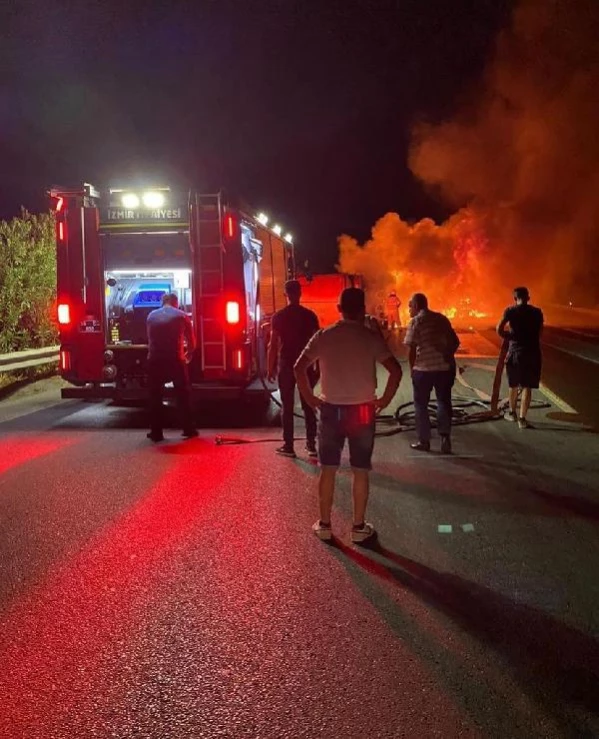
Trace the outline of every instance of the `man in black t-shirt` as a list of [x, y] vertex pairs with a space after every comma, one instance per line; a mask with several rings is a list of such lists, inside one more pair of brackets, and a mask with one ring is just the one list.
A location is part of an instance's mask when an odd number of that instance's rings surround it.
[[[294, 374], [294, 365], [309, 340], [319, 329], [318, 318], [314, 312], [300, 305], [301, 285], [297, 280], [290, 280], [285, 285], [285, 291], [289, 304], [273, 316], [271, 326], [271, 336], [268, 353], [268, 378], [273, 381], [278, 372], [278, 382], [281, 396], [284, 445], [275, 451], [284, 456], [295, 457], [294, 444], [294, 414], [296, 381]], [[305, 417], [307, 442], [306, 449], [310, 457], [316, 457], [316, 435], [317, 425], [314, 411], [301, 396], [301, 402]], [[318, 379], [316, 372], [312, 371], [310, 378], [313, 387]]]
[[[496, 331], [503, 339], [510, 340], [506, 363], [506, 368], [509, 386], [509, 409], [504, 416], [506, 420], [518, 422], [520, 428], [531, 428], [526, 416], [531, 401], [532, 389], [539, 388], [542, 362], [540, 342], [544, 319], [540, 309], [529, 304], [529, 293], [527, 287], [519, 287], [514, 290], [515, 305], [506, 309]], [[517, 417], [516, 408], [519, 387], [522, 389], [520, 415]], [[509, 323], [509, 330], [504, 329]]]

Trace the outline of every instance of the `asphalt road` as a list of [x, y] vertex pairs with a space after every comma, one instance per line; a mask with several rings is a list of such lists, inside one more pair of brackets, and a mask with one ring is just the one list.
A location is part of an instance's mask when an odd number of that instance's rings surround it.
[[[316, 466], [304, 457], [288, 461], [273, 454], [279, 429], [226, 430], [204, 416], [200, 439], [180, 443], [174, 430], [164, 446], [147, 443], [142, 411], [58, 400], [56, 381], [41, 384], [0, 403], [0, 737], [169, 737], [599, 737], [598, 438], [555, 407], [533, 410], [534, 431], [522, 431], [501, 420], [456, 428], [453, 457], [411, 452], [409, 431], [377, 440], [369, 518], [379, 529], [379, 542], [371, 550], [350, 546], [350, 477], [341, 472], [333, 522], [336, 538], [332, 547], [315, 539], [309, 529], [316, 517]], [[489, 389], [493, 361], [479, 358], [475, 341], [462, 379], [471, 387]], [[216, 434], [251, 442], [216, 446]], [[407, 401], [411, 392], [405, 383], [396, 402]], [[470, 392], [460, 383], [456, 395]]]

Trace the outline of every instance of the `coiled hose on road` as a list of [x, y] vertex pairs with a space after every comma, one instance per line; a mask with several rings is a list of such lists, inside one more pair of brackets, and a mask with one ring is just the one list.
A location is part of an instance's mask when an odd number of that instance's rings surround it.
[[[492, 410], [492, 401], [460, 395], [452, 394], [452, 426], [459, 426], [502, 419], [505, 402], [499, 406], [497, 411]], [[376, 437], [389, 437], [415, 429], [415, 408], [413, 400], [400, 405], [393, 414], [382, 414], [377, 417]], [[259, 439], [251, 440], [216, 436], [217, 445], [267, 442], [280, 441], [279, 439]], [[432, 428], [436, 428], [437, 401], [429, 401], [428, 410]], [[264, 377], [260, 377], [265, 390], [276, 405], [281, 408], [281, 403], [275, 396], [275, 390], [268, 387]], [[541, 401], [532, 401], [531, 409], [549, 408], [551, 404]], [[294, 416], [303, 420], [303, 415], [295, 412]], [[297, 437], [299, 441], [303, 437]]]

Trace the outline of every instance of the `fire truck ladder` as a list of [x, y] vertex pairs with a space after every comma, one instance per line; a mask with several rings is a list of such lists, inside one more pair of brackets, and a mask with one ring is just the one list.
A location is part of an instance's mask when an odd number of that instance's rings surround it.
[[199, 271], [198, 287], [199, 291], [199, 317], [202, 370], [208, 375], [217, 374], [226, 369], [226, 339], [223, 323], [224, 317], [220, 315], [222, 308], [222, 300], [224, 289], [224, 253], [221, 235], [221, 206], [219, 194], [196, 195], [198, 235], [196, 246], [197, 252], [196, 264]]

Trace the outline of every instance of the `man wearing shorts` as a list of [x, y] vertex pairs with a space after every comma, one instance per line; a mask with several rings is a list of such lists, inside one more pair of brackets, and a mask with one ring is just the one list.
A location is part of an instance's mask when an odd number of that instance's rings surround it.
[[[318, 437], [318, 455], [321, 469], [318, 487], [320, 518], [313, 526], [313, 531], [322, 540], [332, 539], [331, 516], [336, 476], [346, 438], [349, 446], [350, 464], [352, 469], [353, 523], [351, 540], [360, 544], [375, 535], [374, 527], [364, 519], [369, 492], [369, 474], [374, 443], [376, 414], [391, 402], [400, 384], [402, 369], [382, 338], [365, 326], [365, 297], [363, 289], [347, 288], [342, 292], [338, 308], [343, 318], [333, 325], [316, 333], [306, 346], [295, 365], [298, 388], [306, 401], [312, 408], [320, 410]], [[308, 368], [319, 361], [320, 371], [321, 393], [319, 397], [315, 396], [309, 382]], [[380, 398], [376, 397], [376, 362], [384, 366], [389, 374], [384, 392]]]
[[[509, 387], [509, 409], [504, 416], [507, 421], [517, 422], [521, 429], [531, 428], [531, 424], [527, 421], [526, 416], [531, 402], [532, 390], [539, 387], [542, 363], [540, 340], [544, 319], [540, 309], [529, 304], [529, 290], [525, 287], [517, 287], [513, 294], [515, 305], [506, 309], [497, 327], [497, 333], [504, 339], [510, 340], [506, 363], [506, 368]], [[522, 390], [520, 410], [520, 416], [517, 415], [516, 408], [519, 388]], [[504, 329], [509, 324], [509, 330]]]

